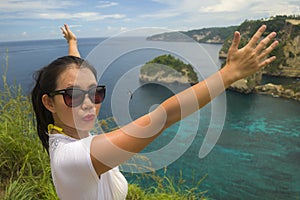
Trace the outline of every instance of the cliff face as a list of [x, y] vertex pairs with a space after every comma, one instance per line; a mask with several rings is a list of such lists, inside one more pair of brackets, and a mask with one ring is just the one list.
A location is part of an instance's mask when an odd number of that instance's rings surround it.
[[141, 82], [152, 83], [158, 83], [173, 84], [177, 83], [182, 84], [190, 84], [189, 80], [187, 76], [184, 76], [174, 70], [171, 70], [165, 67], [163, 67], [153, 64], [149, 64], [152, 65], [147, 67], [155, 68], [156, 73], [140, 73], [140, 74], [139, 78]]
[[[250, 39], [254, 33], [262, 24], [266, 24], [268, 28], [264, 36], [268, 34], [273, 31], [277, 32], [277, 36], [276, 38], [280, 43], [278, 47], [273, 51], [271, 55], [275, 55], [278, 59], [269, 66], [268, 66], [263, 70], [263, 74], [274, 76], [290, 77], [299, 78], [300, 76], [300, 19], [290, 19], [285, 16], [276, 16], [278, 17], [271, 18], [267, 20], [260, 20], [246, 21], [240, 25], [237, 29], [241, 34], [242, 38], [241, 42], [241, 46], [244, 46]], [[224, 42], [222, 47], [219, 53], [219, 58], [227, 58], [226, 52], [228, 52], [229, 47], [232, 42], [232, 38], [230, 38]]]
[[284, 47], [283, 48], [283, 57], [285, 60], [285, 62], [280, 63], [280, 64], [277, 71], [271, 72], [266, 71], [266, 74], [277, 76], [294, 77], [300, 77], [300, 35], [299, 35], [294, 38], [286, 41], [286, 43]]
[[[278, 96], [299, 100], [299, 92], [296, 88], [300, 88], [300, 83], [287, 87], [279, 85], [274, 87], [281, 90], [270, 89], [273, 86], [267, 85], [261, 85], [262, 75], [286, 77], [300, 78], [300, 16], [276, 16], [268, 19], [252, 20], [247, 20], [239, 26], [234, 26], [222, 28], [207, 28], [182, 32], [174, 32], [155, 35], [146, 39], [152, 40], [169, 41], [184, 41], [182, 42], [190, 41], [191, 38], [196, 41], [204, 43], [223, 43], [222, 47], [219, 53], [219, 58], [226, 59], [228, 50], [232, 42], [233, 32], [236, 30], [240, 32], [242, 37], [240, 43], [240, 47], [245, 46], [256, 31], [262, 24], [266, 24], [268, 28], [264, 36], [273, 31], [277, 32], [277, 36], [276, 38], [279, 42], [279, 44], [271, 54], [272, 57], [274, 55], [278, 58], [272, 63], [259, 72], [251, 76], [236, 82], [231, 85], [230, 89], [244, 93], [249, 93], [253, 92]], [[143, 79], [150, 80], [152, 76]], [[171, 79], [176, 80], [176, 77], [169, 78]], [[178, 79], [178, 82], [184, 81]]]
[[[280, 85], [277, 85], [269, 83], [270, 84], [268, 84], [257, 86], [254, 88], [254, 92], [261, 94], [266, 94], [271, 95], [274, 97], [282, 97], [290, 99], [292, 99], [300, 101], [300, 93], [299, 89], [296, 89], [297, 86], [293, 87], [290, 86], [288, 87]], [[298, 84], [298, 87], [300, 87], [300, 84]]]
[[[289, 77], [298, 78], [300, 77], [300, 19], [289, 19], [284, 16], [279, 16], [266, 20], [246, 21], [238, 27], [237, 31], [240, 31], [242, 38], [241, 42], [241, 46], [244, 46], [249, 40], [254, 33], [262, 24], [266, 24], [268, 28], [267, 31], [268, 31], [264, 36], [268, 34], [273, 31], [277, 32], [277, 39], [280, 43], [278, 47], [273, 51], [271, 55], [275, 55], [277, 57], [276, 61], [271, 64], [256, 74], [239, 81], [231, 85], [230, 89], [240, 92], [245, 93], [255, 92], [260, 93], [266, 94], [267, 93], [274, 96], [280, 96], [299, 100], [299, 95], [293, 88], [287, 89], [279, 85], [277, 86], [282, 88], [280, 91], [271, 89], [265, 89], [271, 87], [270, 85], [260, 86], [261, 82], [262, 74], [273, 76]], [[219, 58], [226, 58], [227, 56], [225, 52], [227, 52], [233, 39], [228, 39], [223, 45], [219, 53]]]
[[230, 89], [236, 91], [247, 94], [252, 93], [255, 88], [255, 87], [261, 83], [262, 77], [262, 71], [260, 71], [244, 79], [239, 80], [234, 83], [230, 86]]

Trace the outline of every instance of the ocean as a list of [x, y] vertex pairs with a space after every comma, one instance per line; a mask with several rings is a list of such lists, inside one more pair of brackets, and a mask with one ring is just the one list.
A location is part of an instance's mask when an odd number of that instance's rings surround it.
[[[176, 180], [184, 179], [189, 187], [196, 187], [197, 181], [206, 176], [197, 188], [198, 191], [208, 191], [206, 195], [213, 199], [300, 199], [300, 103], [292, 100], [262, 95], [252, 94], [247, 95], [229, 91], [228, 91], [193, 115], [174, 125], [169, 128], [143, 151], [141, 155], [153, 156], [151, 162], [158, 174], [166, 174]], [[138, 78], [140, 66], [146, 62], [159, 55], [171, 53], [188, 61], [192, 60], [200, 64], [198, 73], [200, 81], [216, 70], [221, 63], [217, 55], [222, 45], [198, 44], [201, 51], [197, 52], [188, 49], [190, 44], [180, 43], [154, 42], [146, 41], [142, 38], [120, 38], [108, 41], [103, 38], [85, 38], [78, 41], [81, 55], [95, 65], [98, 70], [99, 82], [107, 86], [107, 96], [101, 107], [100, 119], [104, 119], [113, 115], [121, 126], [141, 116], [175, 93], [182, 91], [188, 86], [177, 85], [147, 84], [141, 83]], [[37, 41], [0, 42], [0, 64], [4, 67], [8, 57], [7, 80], [9, 84], [21, 84], [25, 94], [29, 93], [33, 85], [32, 73], [56, 58], [67, 54], [67, 43], [63, 40], [45, 40]], [[209, 130], [221, 131], [218, 139], [210, 152], [203, 158], [199, 158], [199, 152], [205, 137]], [[264, 82], [287, 82], [300, 81], [293, 79], [279, 79], [267, 77]], [[143, 181], [136, 179], [128, 180], [146, 187], [152, 184], [151, 180]], [[219, 123], [219, 119], [213, 120], [219, 117], [224, 120]], [[187, 52], [191, 57], [186, 56], [183, 52]], [[0, 88], [4, 88], [1, 82]]]

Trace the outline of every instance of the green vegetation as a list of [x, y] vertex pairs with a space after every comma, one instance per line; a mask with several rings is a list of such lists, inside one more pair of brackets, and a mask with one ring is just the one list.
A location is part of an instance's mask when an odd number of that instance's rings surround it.
[[[203, 43], [223, 43], [228, 37], [232, 37], [233, 32], [236, 30], [237, 26], [230, 26], [228, 27], [218, 27], [206, 28], [194, 30], [183, 32], [186, 35], [193, 38], [198, 42]], [[198, 40], [196, 36], [201, 36], [201, 40], [200, 37]]]
[[198, 29], [187, 31], [174, 32], [170, 32], [154, 35], [147, 38], [148, 40], [159, 41], [168, 41], [185, 42], [189, 42], [196, 41], [202, 43], [223, 43], [228, 37], [232, 36], [233, 32], [236, 30], [237, 26], [230, 26], [228, 27], [217, 27]]
[[293, 91], [295, 93], [299, 93], [300, 91], [300, 82], [295, 82], [297, 83], [286, 85], [282, 85], [284, 89], [289, 89]]
[[[296, 44], [300, 35], [300, 15], [280, 15], [272, 17], [255, 20], [245, 20], [240, 26], [218, 27], [206, 28], [187, 31], [175, 32], [170, 32], [154, 35], [147, 38], [148, 40], [161, 41], [173, 41], [180, 42], [195, 41], [203, 43], [216, 43], [223, 44], [218, 56], [223, 59], [227, 58], [227, 53], [232, 41], [234, 31], [239, 31], [242, 36], [239, 46], [242, 47], [246, 45], [259, 27], [263, 24], [267, 25], [267, 29], [263, 36], [264, 37], [274, 30], [277, 34], [276, 39], [279, 43], [275, 50], [270, 53], [270, 56], [276, 56], [277, 58], [275, 61], [265, 68], [264, 73], [271, 76], [300, 77], [299, 72], [299, 62], [297, 59], [300, 55], [299, 49]], [[223, 62], [222, 67], [225, 66]]]
[[175, 181], [176, 180], [170, 178], [166, 175], [167, 167], [164, 170], [164, 175], [158, 175], [154, 172], [149, 173], [145, 173], [141, 175], [127, 174], [132, 177], [136, 180], [142, 179], [142, 181], [152, 182], [156, 183], [152, 186], [147, 188], [142, 188], [134, 183], [129, 185], [129, 189], [127, 199], [144, 200], [168, 199], [183, 200], [185, 199], [190, 200], [206, 200], [209, 198], [205, 197], [208, 191], [197, 192], [201, 184], [207, 176], [206, 175], [201, 179], [196, 182], [191, 183], [194, 185], [192, 188], [187, 187], [185, 182], [182, 178], [182, 173], [180, 172], [179, 176], [179, 180]]
[[[274, 31], [277, 33], [276, 40], [279, 40], [279, 45], [275, 49], [275, 50], [271, 52], [270, 56], [275, 56], [278, 58], [271, 65], [265, 68], [265, 73], [271, 75], [277, 74], [278, 76], [280, 73], [280, 66], [290, 67], [287, 63], [287, 58], [284, 54], [286, 50], [288, 42], [293, 40], [295, 37], [300, 35], [300, 23], [292, 24], [291, 20], [300, 20], [300, 16], [288, 16], [282, 15], [284, 16], [278, 16], [272, 17], [268, 19], [252, 20], [246, 20], [239, 26], [235, 29], [240, 32], [242, 36], [240, 44], [240, 48], [246, 45], [250, 39], [254, 34], [259, 27], [263, 24], [267, 25], [267, 30], [264, 34], [263, 37]], [[232, 42], [232, 35], [224, 42], [222, 47], [219, 54], [225, 54], [228, 50]], [[289, 57], [292, 58], [297, 56], [290, 52]]]
[[36, 199], [57, 199], [53, 185], [52, 185], [50, 172], [49, 159], [47, 154], [44, 150], [38, 139], [33, 122], [32, 108], [28, 97], [23, 95], [21, 87], [15, 85], [9, 86], [6, 81], [6, 72], [8, 68], [8, 59], [6, 56], [6, 66], [2, 68], [4, 72], [2, 77], [4, 89], [0, 93], [0, 153], [0, 166], [1, 170], [0, 179], [0, 199], [8, 200], [15, 199], [21, 200]]
[[[184, 63], [184, 62], [177, 58], [169, 54], [167, 55], [163, 55], [159, 56], [148, 62], [141, 68], [141, 74], [144, 74], [148, 76], [153, 76], [157, 74], [157, 73], [161, 71], [165, 72], [161, 75], [162, 77], [167, 76], [171, 74], [175, 77], [177, 77], [184, 76], [188, 78], [188, 82], [192, 84], [198, 83], [198, 77], [192, 66], [192, 65]], [[175, 73], [175, 72], [179, 72], [180, 73]]]
[[192, 42], [194, 41], [193, 38], [192, 38], [188, 36], [182, 32], [169, 32], [167, 33], [159, 34], [148, 37], [147, 36], [147, 40], [160, 41], [169, 41], [186, 42]]
[[[52, 183], [51, 172], [48, 155], [42, 146], [36, 133], [32, 108], [29, 98], [23, 94], [21, 86], [14, 85], [9, 86], [6, 81], [6, 73], [8, 69], [8, 57], [6, 57], [6, 66], [3, 67], [3, 73], [2, 77], [3, 83], [3, 89], [0, 90], [0, 181], [0, 199], [7, 200], [35, 200], [39, 199], [48, 200], [53, 200], [58, 199], [54, 187]], [[140, 178], [151, 178], [158, 184], [148, 189], [143, 189], [139, 186], [134, 184], [129, 184], [128, 200], [165, 199], [207, 199], [203, 196], [206, 192], [196, 192], [195, 188], [203, 181], [201, 180], [193, 188], [188, 188], [184, 185], [183, 180], [180, 180], [182, 188], [169, 178], [165, 176], [161, 177], [154, 173], [148, 174], [134, 175]], [[109, 130], [110, 126], [114, 126], [113, 118], [109, 118], [107, 121], [103, 120], [99, 122], [99, 126], [104, 130]], [[131, 174], [126, 174], [127, 177], [134, 176]]]

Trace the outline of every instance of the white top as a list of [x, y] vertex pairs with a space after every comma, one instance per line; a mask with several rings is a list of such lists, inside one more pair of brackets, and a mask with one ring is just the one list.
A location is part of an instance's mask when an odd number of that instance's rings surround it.
[[52, 176], [58, 197], [62, 200], [122, 200], [126, 198], [128, 187], [127, 181], [126, 180], [117, 167], [114, 168], [102, 174], [99, 178], [92, 164], [90, 156], [90, 146], [93, 136], [92, 136], [79, 140], [59, 134], [49, 134], [49, 148], [51, 168]]

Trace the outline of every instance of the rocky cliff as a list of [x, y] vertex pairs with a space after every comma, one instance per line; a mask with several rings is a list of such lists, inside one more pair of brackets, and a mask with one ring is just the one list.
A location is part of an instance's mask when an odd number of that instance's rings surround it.
[[254, 89], [254, 91], [255, 93], [271, 95], [274, 97], [280, 97], [297, 100], [298, 101], [300, 101], [300, 84], [291, 85], [285, 86], [287, 85], [278, 85], [270, 83], [268, 83], [268, 84], [256, 86]]
[[187, 64], [182, 61], [181, 60], [170, 55], [161, 55], [163, 56], [159, 56], [148, 62], [141, 68], [140, 73], [139, 79], [143, 82], [160, 83], [172, 84], [176, 83], [183, 84], [188, 84], [192, 85], [198, 82], [198, 78], [197, 75], [190, 64]]
[[[268, 27], [267, 31], [264, 36], [268, 34], [273, 31], [277, 32], [277, 36], [276, 38], [280, 43], [278, 47], [271, 53], [277, 57], [275, 62], [268, 66], [263, 70], [263, 74], [272, 76], [295, 77], [300, 77], [300, 17], [295, 19], [291, 19], [285, 16], [279, 16], [268, 19], [262, 20], [258, 20], [246, 21], [240, 25], [237, 29], [241, 34], [242, 38], [240, 46], [244, 46], [249, 40], [254, 33], [262, 24], [266, 24]], [[219, 53], [219, 58], [226, 58], [228, 50], [232, 41], [231, 37], [224, 42], [222, 47]]]
[[240, 25], [222, 28], [207, 28], [182, 32], [171, 32], [152, 36], [146, 39], [152, 40], [167, 41], [181, 41], [185, 42], [190, 41], [196, 41], [204, 43], [223, 43], [222, 47], [219, 53], [219, 58], [226, 60], [228, 50], [232, 42], [233, 31], [238, 30], [241, 34], [242, 38], [241, 39], [240, 46], [244, 46], [250, 39], [262, 24], [266, 24], [268, 28], [264, 36], [273, 31], [277, 32], [277, 36], [276, 39], [280, 42], [278, 47], [273, 51], [271, 55], [275, 55], [277, 57], [276, 61], [259, 72], [249, 77], [238, 81], [231, 85], [230, 89], [244, 93], [249, 93], [254, 92], [264, 94], [269, 94], [273, 96], [280, 96], [299, 100], [299, 92], [297, 88], [300, 88], [300, 84], [296, 84], [288, 86], [282, 85], [261, 85], [262, 75], [299, 78], [295, 80], [300, 80], [300, 16], [276, 16], [267, 19], [253, 20], [247, 20]]
[[237, 26], [231, 26], [229, 27], [218, 27], [208, 28], [198, 29], [186, 31], [174, 32], [170, 32], [154, 35], [147, 38], [147, 40], [158, 41], [168, 41], [185, 42], [189, 42], [196, 41], [201, 43], [218, 44], [222, 44], [228, 37], [232, 36], [233, 32], [237, 29]]
[[[277, 57], [275, 62], [265, 68], [256, 74], [246, 78], [238, 81], [231, 85], [230, 89], [240, 92], [245, 93], [255, 92], [264, 94], [267, 93], [274, 96], [280, 96], [288, 98], [299, 99], [295, 87], [291, 87], [287, 89], [283, 86], [279, 85], [275, 88], [283, 87], [279, 90], [270, 89], [271, 85], [260, 86], [262, 77], [262, 75], [287, 77], [300, 78], [300, 19], [296, 18], [291, 18], [284, 16], [278, 16], [268, 19], [260, 20], [246, 21], [240, 25], [237, 29], [241, 34], [242, 38], [241, 42], [241, 46], [244, 46], [249, 40], [254, 33], [262, 24], [266, 24], [268, 27], [266, 35], [273, 31], [277, 32], [277, 39], [280, 43], [278, 47], [271, 53]], [[224, 43], [219, 53], [219, 58], [227, 58], [226, 51], [227, 53], [233, 39], [227, 39]], [[290, 89], [296, 95], [295, 96], [291, 94]]]

